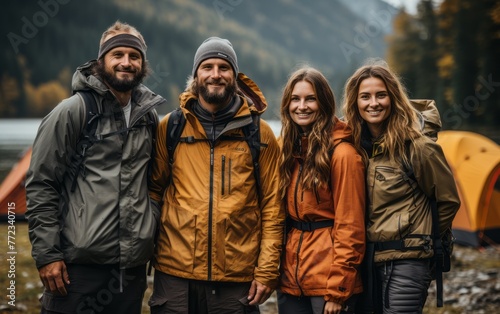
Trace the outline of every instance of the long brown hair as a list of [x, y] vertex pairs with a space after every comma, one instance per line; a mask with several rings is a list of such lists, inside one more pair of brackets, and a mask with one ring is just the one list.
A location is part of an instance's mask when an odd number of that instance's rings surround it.
[[359, 112], [357, 101], [361, 82], [368, 78], [377, 78], [383, 81], [386, 87], [391, 103], [391, 109], [390, 116], [383, 122], [383, 131], [382, 140], [385, 144], [386, 148], [384, 153], [388, 154], [390, 159], [395, 161], [397, 157], [402, 158], [405, 163], [409, 162], [405, 152], [405, 141], [409, 139], [413, 143], [415, 138], [422, 136], [418, 127], [416, 111], [413, 108], [407, 95], [404, 87], [395, 73], [390, 70], [387, 66], [379, 64], [370, 64], [361, 67], [349, 78], [344, 88], [343, 111], [345, 115], [345, 119], [352, 129], [354, 145], [359, 151], [364, 153], [366, 158], [366, 154], [361, 147], [361, 135], [364, 122]]
[[298, 82], [305, 81], [312, 85], [317, 101], [319, 107], [319, 111], [308, 135], [308, 146], [304, 161], [301, 182], [305, 189], [315, 189], [320, 186], [329, 184], [330, 179], [330, 156], [333, 149], [333, 133], [335, 113], [335, 100], [333, 92], [327, 80], [321, 72], [309, 66], [305, 66], [292, 73], [283, 90], [280, 113], [282, 125], [281, 134], [282, 146], [282, 150], [280, 162], [280, 191], [283, 199], [285, 196], [287, 187], [289, 186], [294, 162], [294, 146], [301, 137], [301, 129], [292, 119], [290, 115], [289, 110], [293, 89]]

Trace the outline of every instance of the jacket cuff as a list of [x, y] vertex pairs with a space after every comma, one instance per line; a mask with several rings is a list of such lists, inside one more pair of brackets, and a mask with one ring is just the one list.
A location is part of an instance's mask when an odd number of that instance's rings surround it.
[[334, 302], [343, 306], [345, 302], [345, 299], [343, 298], [341, 298], [329, 296], [328, 295], [324, 297], [324, 300], [327, 302]]

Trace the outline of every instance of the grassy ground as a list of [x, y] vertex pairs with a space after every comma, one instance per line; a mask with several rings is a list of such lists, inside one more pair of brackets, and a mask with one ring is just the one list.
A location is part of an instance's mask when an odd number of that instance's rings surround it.
[[[31, 257], [31, 246], [28, 239], [27, 226], [26, 222], [15, 222], [9, 229], [10, 224], [3, 222], [0, 225], [0, 254], [2, 262], [0, 265], [0, 289], [4, 292], [8, 289], [13, 286], [15, 290], [7, 290], [10, 295], [15, 291], [15, 301], [9, 305], [8, 301], [14, 301], [4, 293], [2, 293], [0, 302], [2, 310], [7, 310], [14, 311], [18, 310], [24, 313], [39, 313], [38, 298], [42, 290], [42, 286], [39, 279], [37, 270], [35, 266], [34, 261]], [[13, 235], [11, 231], [15, 231], [15, 239], [9, 238], [13, 241], [14, 249], [8, 248], [8, 237]], [[15, 256], [15, 263], [3, 262]], [[9, 278], [9, 275], [15, 274], [15, 278]], [[15, 284], [11, 285], [11, 280], [15, 280]], [[18, 254], [8, 254], [12, 251]]]
[[[40, 312], [39, 299], [43, 290], [34, 261], [31, 256], [31, 245], [28, 238], [28, 230], [26, 222], [15, 222], [15, 240], [9, 239], [15, 243], [15, 250], [8, 249], [8, 235], [14, 235], [8, 231], [13, 231], [13, 227], [9, 229], [10, 224], [3, 222], [0, 225], [0, 292], [0, 313], [15, 313], [32, 314]], [[146, 303], [151, 293], [151, 286], [146, 292], [143, 304], [143, 313], [149, 313], [149, 308]], [[8, 303], [12, 300], [7, 296], [13, 292], [10, 291], [15, 291], [15, 307]], [[15, 256], [15, 263], [11, 266], [9, 261], [6, 260], [12, 256]], [[15, 278], [9, 278], [9, 270], [12, 275], [14, 270]], [[13, 285], [14, 289], [11, 289], [11, 280], [16, 280]], [[12, 251], [18, 252], [16, 255], [8, 253]]]

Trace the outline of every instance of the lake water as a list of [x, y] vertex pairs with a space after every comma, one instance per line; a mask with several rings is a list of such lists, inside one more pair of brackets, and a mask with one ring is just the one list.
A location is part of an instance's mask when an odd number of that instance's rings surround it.
[[[12, 167], [19, 159], [23, 152], [31, 146], [36, 135], [41, 119], [0, 119], [0, 183], [5, 178]], [[275, 120], [268, 121], [275, 134], [278, 134], [281, 127], [280, 121]]]

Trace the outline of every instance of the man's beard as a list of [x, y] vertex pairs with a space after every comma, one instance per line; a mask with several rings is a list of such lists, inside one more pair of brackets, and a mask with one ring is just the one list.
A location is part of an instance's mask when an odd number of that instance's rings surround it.
[[146, 64], [144, 64], [139, 71], [135, 72], [132, 80], [124, 79], [120, 79], [115, 76], [114, 73], [106, 71], [106, 69], [104, 61], [99, 61], [96, 65], [95, 70], [96, 74], [106, 82], [110, 87], [119, 92], [126, 92], [131, 90], [141, 84], [143, 80], [147, 73]]
[[198, 95], [204, 99], [207, 103], [224, 105], [228, 103], [232, 99], [236, 92], [236, 84], [227, 84], [222, 92], [222, 93], [213, 92], [213, 93], [209, 92], [207, 86], [203, 84], [197, 83], [196, 86], [196, 91]]

